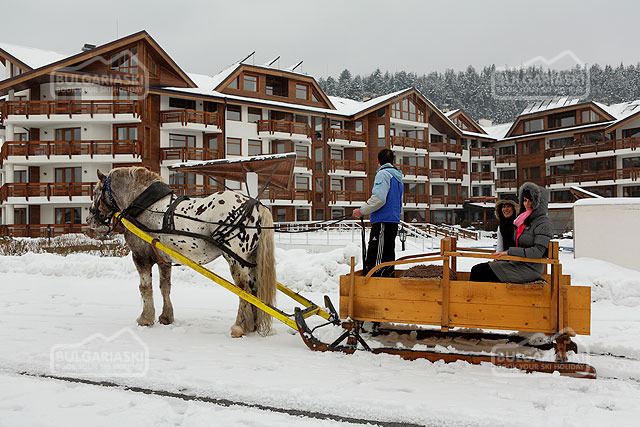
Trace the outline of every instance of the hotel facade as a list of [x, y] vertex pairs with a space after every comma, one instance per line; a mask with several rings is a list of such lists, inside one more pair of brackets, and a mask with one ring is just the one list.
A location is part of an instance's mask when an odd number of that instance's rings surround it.
[[[141, 165], [161, 174], [178, 194], [201, 195], [220, 190], [219, 183], [199, 175], [169, 170], [168, 166], [179, 162], [289, 152], [298, 154], [290, 190], [268, 189], [262, 202], [271, 208], [276, 222], [322, 220], [346, 214], [368, 199], [377, 167], [377, 152], [390, 147], [404, 176], [404, 221], [458, 224], [464, 219], [478, 223], [490, 221], [495, 198], [514, 193], [522, 182], [533, 181], [548, 188], [559, 213], [578, 197], [640, 197], [638, 138], [640, 132], [639, 102], [611, 105], [562, 99], [530, 106], [513, 123], [482, 127], [462, 110], [442, 112], [414, 87], [360, 102], [325, 95], [314, 78], [291, 69], [273, 67], [274, 60], [260, 66], [241, 61], [212, 76], [184, 72], [149, 34], [143, 31], [100, 46], [85, 45], [80, 53], [68, 55], [0, 43], [0, 140], [0, 234], [19, 236], [49, 236], [71, 232], [83, 232], [97, 170], [107, 171], [116, 166]], [[226, 181], [227, 187], [240, 189], [240, 183]]]

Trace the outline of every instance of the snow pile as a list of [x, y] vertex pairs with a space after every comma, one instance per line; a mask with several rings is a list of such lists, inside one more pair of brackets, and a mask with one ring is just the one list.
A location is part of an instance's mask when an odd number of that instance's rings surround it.
[[640, 272], [622, 267], [616, 265], [605, 261], [584, 257], [565, 261], [563, 259], [563, 273], [572, 275], [572, 285], [587, 285], [592, 287], [591, 293], [592, 301], [610, 301], [616, 305], [622, 305], [632, 307], [640, 306]]

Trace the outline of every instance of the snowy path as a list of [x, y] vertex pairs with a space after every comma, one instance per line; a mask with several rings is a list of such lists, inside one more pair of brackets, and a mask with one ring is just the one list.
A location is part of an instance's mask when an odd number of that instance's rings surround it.
[[[640, 362], [601, 356], [591, 359], [601, 378], [592, 381], [466, 365], [460, 362], [448, 365], [423, 361], [408, 362], [392, 356], [361, 353], [349, 355], [310, 352], [297, 336], [278, 323], [274, 334], [266, 338], [254, 335], [239, 339], [230, 338], [229, 329], [235, 318], [238, 298], [186, 271], [175, 271], [173, 297], [176, 314], [175, 325], [139, 328], [134, 324], [140, 308], [137, 278], [130, 259], [109, 259], [80, 255], [63, 258], [50, 255], [30, 255], [17, 258], [7, 257], [0, 259], [0, 391], [0, 425], [34, 425], [81, 424], [81, 419], [97, 425], [210, 425], [213, 419], [221, 425], [281, 425], [286, 423], [332, 425], [337, 422], [292, 418], [286, 415], [245, 408], [226, 408], [162, 397], [136, 395], [120, 390], [103, 390], [87, 385], [73, 385], [14, 375], [18, 371], [50, 373], [50, 351], [54, 345], [76, 343], [98, 332], [108, 336], [130, 326], [149, 349], [149, 372], [142, 378], [114, 378], [119, 383], [277, 407], [305, 410], [361, 419], [422, 424], [487, 425], [635, 425], [640, 413]], [[579, 340], [593, 352], [626, 355], [640, 360], [640, 309], [635, 305], [615, 305], [610, 299], [593, 303], [592, 335]], [[335, 275], [345, 273], [344, 254], [302, 255], [301, 251], [278, 251], [279, 271], [287, 272], [283, 281], [301, 290], [315, 281], [318, 292], [302, 292], [316, 302], [322, 301], [323, 292], [338, 300]], [[625, 272], [628, 287], [633, 285], [637, 296], [640, 277]], [[572, 265], [586, 274], [579, 261], [565, 263], [565, 271], [572, 273]], [[157, 315], [161, 307], [157, 285], [155, 291]], [[216, 271], [226, 272], [222, 264], [214, 263]], [[280, 307], [290, 311], [291, 306], [282, 300]], [[633, 378], [629, 380], [608, 379], [604, 377]]]

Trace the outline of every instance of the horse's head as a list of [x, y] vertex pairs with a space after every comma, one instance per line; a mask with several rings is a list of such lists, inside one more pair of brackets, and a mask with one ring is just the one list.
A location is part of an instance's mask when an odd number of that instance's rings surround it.
[[89, 215], [87, 218], [87, 223], [91, 229], [101, 232], [105, 232], [110, 228], [110, 224], [114, 214], [118, 209], [113, 199], [111, 192], [111, 188], [110, 177], [106, 176], [100, 171], [98, 169], [97, 173], [99, 180], [94, 189], [92, 203], [89, 209]]

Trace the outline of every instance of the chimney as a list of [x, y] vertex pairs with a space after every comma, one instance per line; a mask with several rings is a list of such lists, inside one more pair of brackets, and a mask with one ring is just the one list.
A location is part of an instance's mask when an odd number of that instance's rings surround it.
[[86, 52], [92, 50], [96, 48], [96, 45], [92, 44], [85, 43], [83, 47], [82, 48], [82, 52]]

